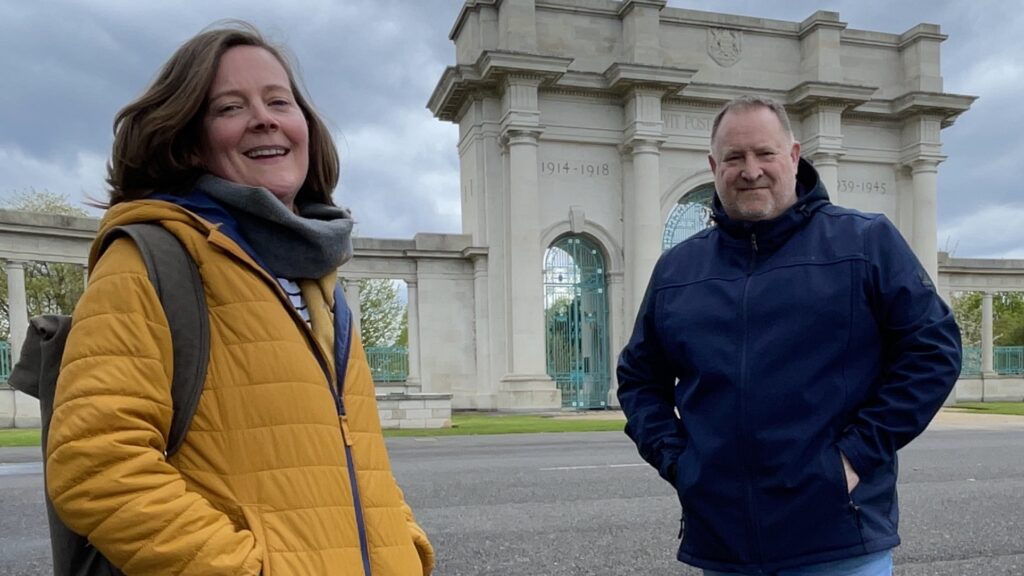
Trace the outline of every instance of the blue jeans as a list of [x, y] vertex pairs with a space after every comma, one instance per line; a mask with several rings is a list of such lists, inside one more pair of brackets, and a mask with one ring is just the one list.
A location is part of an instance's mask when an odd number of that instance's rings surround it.
[[[781, 570], [772, 574], [772, 576], [892, 576], [893, 566], [891, 551], [887, 550], [837, 561], [828, 562], [795, 568]], [[704, 576], [734, 576], [739, 573], [704, 570]]]

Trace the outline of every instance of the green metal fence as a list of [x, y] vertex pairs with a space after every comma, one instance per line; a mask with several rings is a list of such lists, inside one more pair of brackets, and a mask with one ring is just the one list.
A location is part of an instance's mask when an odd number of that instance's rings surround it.
[[408, 377], [408, 351], [406, 347], [397, 346], [389, 347], [367, 347], [365, 350], [368, 362], [375, 382], [405, 382]]
[[13, 365], [11, 355], [11, 348], [9, 343], [5, 341], [0, 341], [0, 384], [6, 384], [10, 374]]
[[[1024, 346], [994, 347], [993, 370], [1000, 375], [1024, 375]], [[961, 376], [976, 376], [981, 374], [982, 359], [980, 346], [964, 346], [963, 351], [963, 364], [961, 372]]]
[[1024, 374], [1024, 346], [1015, 346], [1013, 347], [996, 347], [994, 357], [994, 367], [997, 373], [1008, 375], [1020, 375]]

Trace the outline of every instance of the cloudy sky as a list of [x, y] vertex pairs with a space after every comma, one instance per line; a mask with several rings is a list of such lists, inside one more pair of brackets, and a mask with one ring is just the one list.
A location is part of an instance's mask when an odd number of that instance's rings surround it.
[[[258, 25], [272, 40], [287, 44], [299, 62], [308, 92], [333, 129], [342, 158], [342, 184], [335, 198], [354, 209], [362, 236], [407, 238], [417, 231], [460, 232], [457, 127], [435, 120], [424, 106], [445, 66], [454, 63], [454, 47], [447, 38], [463, 0], [333, 0], [168, 2], [153, 0], [0, 0], [0, 198], [35, 188], [65, 194], [74, 202], [105, 197], [103, 178], [115, 112], [142, 91], [177, 45], [216, 19], [241, 18]], [[954, 125], [943, 132], [944, 151], [949, 157], [939, 171], [939, 247], [962, 257], [1024, 257], [1024, 192], [1013, 170], [1024, 162], [1024, 107], [1010, 99], [1024, 92], [1024, 46], [1018, 38], [1024, 28], [1024, 3], [1020, 0], [816, 0], [669, 0], [669, 6], [799, 21], [818, 9], [835, 10], [851, 28], [900, 33], [922, 21], [938, 24], [949, 37], [942, 49], [945, 91], [981, 97]]]

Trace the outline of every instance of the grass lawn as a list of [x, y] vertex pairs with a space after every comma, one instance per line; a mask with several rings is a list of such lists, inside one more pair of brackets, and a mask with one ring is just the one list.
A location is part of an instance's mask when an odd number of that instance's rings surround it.
[[[474, 414], [453, 414], [453, 427], [445, 429], [384, 430], [384, 436], [438, 436], [560, 432], [622, 431], [625, 423], [620, 420], [556, 418], [550, 416], [507, 414]], [[40, 446], [40, 429], [13, 429], [0, 431], [0, 447]]]
[[625, 422], [621, 420], [570, 418], [558, 418], [541, 415], [533, 415], [480, 413], [464, 414], [455, 413], [452, 418], [452, 427], [444, 429], [431, 429], [385, 430], [384, 436], [439, 436], [562, 432], [623, 431]]
[[956, 403], [955, 408], [968, 410], [986, 413], [1008, 415], [1017, 415], [1024, 416], [1024, 403], [1020, 402], [987, 402], [983, 403]]
[[36, 446], [40, 446], [40, 429], [5, 429], [0, 431], [0, 447], [15, 447]]

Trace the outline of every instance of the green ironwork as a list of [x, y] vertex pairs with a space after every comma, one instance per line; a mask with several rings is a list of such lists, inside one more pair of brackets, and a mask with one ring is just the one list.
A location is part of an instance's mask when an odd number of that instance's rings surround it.
[[405, 382], [408, 377], [408, 351], [406, 347], [398, 346], [388, 347], [367, 347], [365, 351], [372, 374], [374, 382]]
[[1005, 375], [1020, 375], [1024, 374], [1024, 346], [1010, 346], [1008, 347], [996, 347], [994, 350], [994, 369], [998, 374]]
[[698, 187], [685, 195], [672, 210], [667, 220], [663, 234], [663, 250], [667, 250], [692, 235], [711, 226], [711, 208], [715, 190], [714, 185], [710, 183]]
[[[1024, 346], [1009, 346], [1005, 347], [993, 347], [993, 371], [1000, 375], [1024, 375]], [[982, 360], [981, 346], [964, 346], [961, 376], [977, 376], [981, 374]]]
[[562, 406], [579, 410], [607, 408], [608, 395], [610, 386], [610, 370], [608, 348], [608, 307], [604, 259], [597, 246], [583, 236], [567, 236], [556, 241], [545, 253], [544, 268], [547, 371], [562, 392]]
[[981, 352], [981, 347], [977, 346], [964, 346], [962, 350], [962, 361], [961, 376], [976, 376], [981, 374], [982, 357]]
[[10, 344], [5, 341], [0, 341], [0, 383], [6, 383], [9, 377], [13, 364], [11, 356], [12, 353]]

